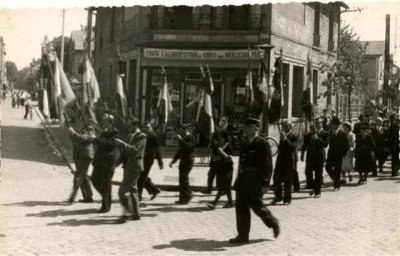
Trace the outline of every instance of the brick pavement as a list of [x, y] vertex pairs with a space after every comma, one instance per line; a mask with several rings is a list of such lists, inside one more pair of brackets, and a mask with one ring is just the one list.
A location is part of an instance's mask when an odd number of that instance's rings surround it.
[[[234, 209], [224, 209], [208, 210], [205, 204], [214, 197], [197, 193], [191, 205], [175, 206], [177, 192], [164, 192], [153, 201], [144, 200], [142, 204], [143, 219], [137, 222], [131, 222], [121, 225], [113, 224], [122, 211], [117, 199], [117, 186], [112, 187], [114, 203], [110, 212], [106, 214], [95, 214], [99, 204], [99, 195], [95, 192], [96, 203], [67, 205], [62, 203], [70, 191], [72, 178], [67, 168], [46, 144], [44, 135], [36, 120], [31, 121], [19, 118], [22, 109], [9, 109], [6, 104], [3, 111], [2, 132], [2, 166], [0, 226], [0, 255], [236, 255], [400, 255], [400, 229], [399, 178], [391, 178], [388, 169], [381, 177], [370, 179], [368, 184], [361, 186], [344, 186], [340, 192], [332, 192], [330, 188], [324, 188], [321, 199], [312, 199], [305, 193], [296, 193], [291, 206], [270, 206], [271, 211], [280, 220], [282, 232], [280, 238], [274, 239], [271, 230], [267, 229], [257, 217], [252, 216], [251, 244], [232, 246], [225, 241], [236, 234]], [[266, 203], [273, 197], [269, 192], [265, 198]]]

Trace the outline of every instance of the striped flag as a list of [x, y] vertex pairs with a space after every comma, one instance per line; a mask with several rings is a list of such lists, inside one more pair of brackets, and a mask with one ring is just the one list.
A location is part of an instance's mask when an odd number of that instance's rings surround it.
[[117, 96], [118, 108], [123, 118], [126, 118], [127, 108], [127, 99], [124, 90], [124, 86], [122, 76], [123, 78], [123, 74], [119, 73], [117, 75], [117, 89], [116, 87]]
[[94, 107], [96, 103], [100, 98], [100, 94], [99, 85], [93, 68], [90, 59], [86, 56], [85, 56], [79, 68], [79, 71], [82, 75], [82, 111], [83, 115], [86, 109], [91, 120], [95, 123], [98, 123], [95, 116]]
[[209, 68], [207, 66], [207, 71], [204, 71], [202, 67], [200, 67], [201, 73], [202, 71], [204, 85], [200, 90], [200, 96], [201, 98], [199, 103], [198, 108], [196, 119], [197, 124], [199, 129], [209, 141], [214, 131], [214, 124], [212, 106], [212, 100], [211, 96], [214, 90], [214, 86]]
[[268, 119], [270, 123], [273, 123], [277, 121], [281, 118], [281, 110], [283, 106], [283, 99], [282, 95], [283, 91], [282, 79], [283, 67], [283, 61], [281, 57], [280, 57], [275, 60], [275, 64], [274, 65], [275, 69], [273, 77], [273, 81], [274, 93], [273, 93], [268, 111]]
[[158, 112], [159, 118], [159, 124], [165, 123], [164, 124], [168, 123], [169, 114], [173, 109], [168, 87], [167, 78], [167, 74], [164, 68], [162, 68], [163, 84], [163, 85], [160, 91], [158, 100], [157, 105]]
[[306, 72], [305, 81], [304, 81], [302, 98], [301, 101], [301, 108], [303, 111], [308, 121], [312, 121], [313, 110], [311, 102], [311, 95], [312, 79], [313, 81], [312, 74], [312, 68], [311, 59], [309, 55], [307, 55]]

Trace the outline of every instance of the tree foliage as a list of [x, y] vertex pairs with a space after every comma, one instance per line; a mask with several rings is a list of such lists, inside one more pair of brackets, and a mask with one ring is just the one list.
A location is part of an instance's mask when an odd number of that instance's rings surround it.
[[18, 69], [15, 63], [11, 61], [6, 61], [5, 66], [6, 64], [7, 72], [7, 80], [10, 81], [15, 82], [17, 80], [18, 76]]

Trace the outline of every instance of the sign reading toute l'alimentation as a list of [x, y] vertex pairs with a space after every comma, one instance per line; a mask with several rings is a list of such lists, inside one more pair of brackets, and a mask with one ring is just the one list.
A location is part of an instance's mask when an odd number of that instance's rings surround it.
[[143, 48], [143, 54], [144, 58], [153, 59], [163, 59], [186, 60], [197, 60], [201, 59], [208, 60], [239, 60], [258, 59], [260, 58], [260, 50], [250, 50], [245, 49], [241, 50], [198, 50], [176, 49], [150, 48]]

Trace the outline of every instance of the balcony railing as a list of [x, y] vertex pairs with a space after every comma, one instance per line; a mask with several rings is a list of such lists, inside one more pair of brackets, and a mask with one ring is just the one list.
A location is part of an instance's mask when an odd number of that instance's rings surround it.
[[262, 22], [263, 18], [262, 15], [257, 15], [235, 16], [229, 17], [225, 15], [192, 14], [191, 16], [174, 17], [162, 15], [149, 15], [151, 29], [170, 30], [197, 30], [201, 29], [220, 30], [259, 30], [263, 28], [263, 24]]
[[317, 34], [314, 34], [314, 41], [313, 45], [317, 47], [320, 47], [320, 38], [321, 36]]

